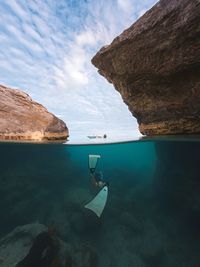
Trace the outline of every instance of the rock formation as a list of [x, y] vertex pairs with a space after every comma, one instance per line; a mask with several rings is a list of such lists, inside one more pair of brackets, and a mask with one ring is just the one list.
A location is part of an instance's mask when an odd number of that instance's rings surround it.
[[27, 224], [29, 225], [20, 226], [16, 227], [13, 231], [1, 239], [0, 240], [0, 266], [3, 267], [9, 267], [13, 266], [13, 267], [26, 256], [32, 245], [34, 239], [40, 234], [48, 230], [44, 225], [37, 223]]
[[34, 223], [16, 227], [13, 231], [1, 239], [0, 240], [0, 266], [3, 267], [72, 267], [81, 267], [85, 266], [90, 267], [95, 267], [99, 266], [99, 257], [96, 251], [92, 248], [84, 244], [80, 248], [74, 247], [60, 239], [55, 228], [48, 228], [44, 225], [39, 223]]
[[68, 135], [68, 130], [64, 122], [56, 117], [40, 104], [34, 101], [25, 93], [19, 90], [15, 89], [11, 89], [0, 85], [0, 140], [35, 140], [39, 141], [44, 140], [63, 140], [67, 139]]
[[4, 237], [0, 241], [0, 267], [5, 267], [56, 267], [54, 266], [67, 267], [65, 266], [72, 267], [71, 248], [70, 246], [59, 239], [54, 229], [47, 228], [46, 226], [39, 223], [26, 224], [28, 225], [20, 226], [16, 227], [13, 231]]
[[133, 115], [137, 118], [139, 124], [139, 128], [142, 134], [151, 135], [174, 134], [191, 134], [200, 133], [200, 0], [160, 0], [156, 5], [142, 16], [139, 20], [126, 30], [109, 45], [102, 48], [95, 56], [91, 62], [99, 69], [99, 73], [108, 79], [121, 94], [124, 101], [128, 106]]

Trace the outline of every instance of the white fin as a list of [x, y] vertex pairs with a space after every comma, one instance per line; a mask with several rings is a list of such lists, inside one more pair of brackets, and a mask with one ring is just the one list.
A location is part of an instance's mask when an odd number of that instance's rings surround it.
[[100, 217], [105, 207], [107, 201], [108, 191], [108, 187], [106, 186], [104, 186], [101, 190], [95, 197], [94, 199], [84, 206], [86, 208], [91, 210], [99, 217]]
[[98, 162], [98, 159], [100, 159], [100, 155], [89, 155], [89, 166], [90, 170], [93, 170], [94, 171]]

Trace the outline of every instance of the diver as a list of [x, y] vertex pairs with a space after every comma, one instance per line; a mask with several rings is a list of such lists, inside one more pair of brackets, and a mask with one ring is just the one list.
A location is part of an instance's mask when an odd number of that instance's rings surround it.
[[104, 186], [108, 186], [109, 184], [108, 182], [104, 180], [103, 175], [104, 174], [100, 171], [96, 171], [97, 164], [99, 159], [100, 159], [100, 155], [89, 155], [89, 168], [91, 177], [91, 181], [93, 185], [97, 188], [101, 188], [100, 189], [104, 187]]
[[90, 210], [94, 213], [100, 218], [103, 211], [106, 205], [108, 194], [109, 189], [108, 188], [108, 182], [104, 180], [103, 175], [101, 171], [96, 171], [97, 164], [99, 160], [102, 157], [99, 155], [89, 155], [89, 161], [88, 161], [92, 184], [94, 185], [98, 192], [97, 193], [95, 197], [84, 206], [85, 208]]

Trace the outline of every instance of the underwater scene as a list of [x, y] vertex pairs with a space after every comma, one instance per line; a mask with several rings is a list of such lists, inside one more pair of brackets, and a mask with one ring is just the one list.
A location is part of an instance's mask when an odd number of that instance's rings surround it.
[[[200, 261], [200, 174], [200, 141], [187, 139], [183, 140], [164, 139], [145, 140], [112, 144], [75, 145], [55, 144], [32, 144], [0, 143], [0, 245], [0, 266], [5, 267], [61, 266], [68, 267], [173, 267], [200, 267]], [[100, 190], [92, 181], [88, 163], [88, 155], [100, 155], [97, 166], [98, 171], [103, 175], [102, 181], [106, 181], [108, 189], [107, 201], [100, 218], [91, 210], [83, 207], [97, 195]]]

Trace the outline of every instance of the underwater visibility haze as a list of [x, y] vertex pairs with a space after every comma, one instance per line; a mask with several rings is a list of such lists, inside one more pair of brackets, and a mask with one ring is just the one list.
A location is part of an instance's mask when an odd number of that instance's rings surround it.
[[[60, 239], [66, 243], [70, 248], [73, 266], [104, 267], [157, 267], [179, 267], [199, 267], [200, 257], [199, 251], [200, 243], [200, 233], [199, 229], [200, 221], [200, 197], [199, 193], [200, 185], [199, 177], [200, 167], [200, 144], [199, 140], [171, 140], [166, 138], [165, 140], [155, 139], [112, 144], [72, 145], [56, 144], [0, 143], [1, 156], [0, 173], [0, 208], [1, 212], [0, 229], [0, 238], [2, 238], [19, 226], [38, 222], [56, 230]], [[102, 155], [97, 168], [102, 171], [105, 179], [109, 182], [109, 190], [106, 206], [100, 218], [93, 214], [88, 215], [84, 205], [94, 198], [97, 191], [91, 184], [88, 166], [88, 154]], [[89, 250], [93, 255], [87, 266], [83, 264], [84, 256]]]

